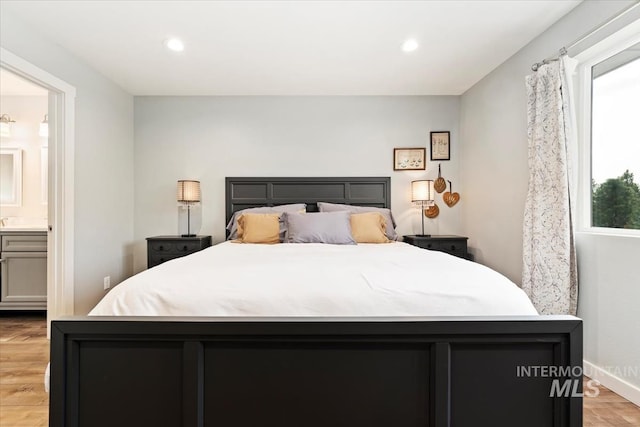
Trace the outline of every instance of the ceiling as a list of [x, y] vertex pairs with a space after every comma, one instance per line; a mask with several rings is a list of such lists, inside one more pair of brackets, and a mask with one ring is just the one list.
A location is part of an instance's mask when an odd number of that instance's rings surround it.
[[[577, 5], [581, 1], [543, 0], [478, 1], [96, 1], [4, 1], [0, 2], [1, 11], [8, 11], [39, 31], [46, 37], [78, 56], [133, 95], [460, 95]], [[172, 36], [181, 38], [185, 45], [184, 53], [169, 52], [162, 42]], [[415, 38], [421, 46], [411, 54], [400, 50], [404, 39]]]

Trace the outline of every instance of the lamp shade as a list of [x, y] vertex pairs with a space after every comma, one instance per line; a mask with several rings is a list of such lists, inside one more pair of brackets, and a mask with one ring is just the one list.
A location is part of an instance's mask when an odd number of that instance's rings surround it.
[[0, 117], [0, 135], [3, 137], [10, 137], [11, 135], [11, 125], [16, 122], [7, 114], [2, 114]]
[[193, 203], [200, 202], [201, 195], [200, 190], [200, 182], [192, 180], [179, 180], [177, 184], [177, 201], [184, 203]]
[[435, 197], [434, 180], [417, 180], [411, 182], [412, 196], [412, 202], [429, 201], [433, 201]]

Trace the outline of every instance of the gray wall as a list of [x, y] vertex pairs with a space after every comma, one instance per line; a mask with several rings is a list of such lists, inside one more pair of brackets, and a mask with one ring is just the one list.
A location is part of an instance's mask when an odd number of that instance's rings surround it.
[[[420, 229], [419, 211], [410, 207], [410, 180], [437, 176], [437, 167], [428, 162], [426, 172], [393, 172], [392, 161], [393, 147], [428, 147], [429, 132], [435, 130], [451, 130], [453, 161], [442, 162], [444, 175], [458, 185], [457, 163], [460, 156], [458, 141], [459, 97], [418, 97], [135, 97], [135, 237], [137, 242], [135, 262], [135, 272], [146, 267], [144, 238], [152, 235], [176, 233], [178, 229], [178, 210], [175, 198], [176, 180], [181, 179], [199, 179], [202, 183], [203, 203], [195, 213], [198, 232], [213, 235], [216, 241], [224, 240], [224, 177], [229, 176], [392, 176], [392, 205], [400, 234], [417, 233]], [[438, 195], [441, 213], [436, 220], [425, 219], [425, 231], [435, 233], [459, 233], [459, 214], [462, 202], [451, 209], [443, 205]]]
[[[501, 272], [517, 283], [521, 283], [522, 265], [522, 221], [528, 181], [525, 76], [530, 73], [532, 64], [557, 52], [564, 43], [570, 43], [632, 3], [625, 1], [589, 1], [581, 4], [537, 38], [466, 92], [461, 99], [461, 154], [460, 165], [461, 191], [467, 202], [461, 218], [463, 230], [474, 247], [477, 260]], [[585, 320], [585, 359], [599, 366], [627, 366], [640, 360], [640, 340], [628, 338], [640, 336], [637, 305], [638, 297], [637, 259], [640, 252], [640, 239], [589, 235], [581, 235], [577, 238], [579, 262], [580, 286], [579, 315]], [[640, 378], [626, 378], [626, 380], [640, 387]], [[591, 45], [605, 36], [600, 34], [588, 41]]]
[[129, 94], [64, 49], [41, 36], [37, 31], [3, 9], [1, 19], [0, 40], [2, 47], [74, 86], [77, 91], [76, 105], [75, 164], [75, 255], [74, 259], [75, 277], [75, 313], [80, 314], [87, 313], [103, 295], [103, 276], [110, 275], [114, 285], [132, 273], [133, 206], [133, 97]]

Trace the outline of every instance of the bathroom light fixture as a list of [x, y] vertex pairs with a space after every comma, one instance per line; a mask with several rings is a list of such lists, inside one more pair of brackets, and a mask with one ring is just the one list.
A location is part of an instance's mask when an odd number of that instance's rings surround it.
[[418, 42], [415, 39], [411, 38], [406, 40], [405, 40], [403, 44], [402, 45], [402, 50], [406, 53], [412, 52], [416, 50], [419, 46]]
[[165, 46], [170, 50], [176, 52], [182, 52], [184, 49], [184, 44], [180, 39], [176, 38], [170, 38], [166, 40], [165, 41]]
[[425, 208], [428, 207], [433, 206], [435, 202], [435, 197], [434, 180], [417, 180], [411, 182], [412, 200], [421, 210], [422, 228], [422, 232], [420, 236], [425, 236], [424, 231], [424, 224]]
[[0, 136], [5, 137], [10, 137], [11, 135], [11, 124], [16, 122], [14, 121], [16, 120], [12, 120], [10, 116], [7, 114], [2, 114], [0, 117]]
[[191, 206], [199, 203], [201, 198], [200, 185], [200, 181], [188, 180], [179, 180], [177, 184], [177, 201], [181, 204], [187, 206], [188, 212], [188, 227], [187, 234], [183, 234], [182, 237], [195, 237], [196, 235], [190, 233], [190, 214]]
[[48, 138], [49, 135], [48, 130], [48, 115], [46, 114], [45, 113], [44, 120], [40, 123], [39, 128], [39, 136]]

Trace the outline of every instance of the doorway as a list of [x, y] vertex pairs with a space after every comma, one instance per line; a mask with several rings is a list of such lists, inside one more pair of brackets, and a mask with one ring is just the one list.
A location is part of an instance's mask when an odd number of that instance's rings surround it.
[[5, 69], [0, 68], [0, 220], [0, 311], [46, 310], [47, 294], [48, 159], [48, 90]]
[[48, 126], [47, 163], [47, 222], [46, 226], [47, 238], [47, 306], [48, 332], [51, 320], [74, 314], [74, 286], [73, 275], [74, 233], [74, 138], [75, 88], [57, 77], [0, 47], [0, 68], [10, 72], [29, 82], [42, 88], [48, 92], [47, 122]]

